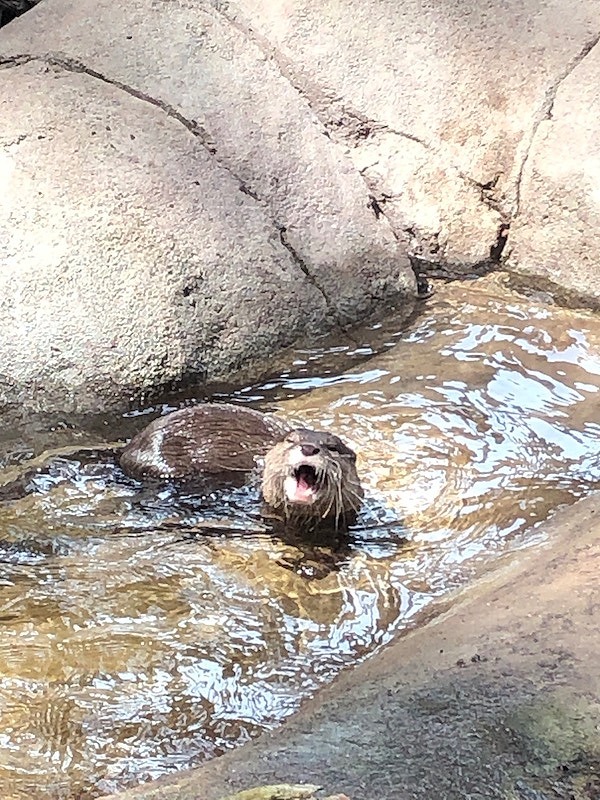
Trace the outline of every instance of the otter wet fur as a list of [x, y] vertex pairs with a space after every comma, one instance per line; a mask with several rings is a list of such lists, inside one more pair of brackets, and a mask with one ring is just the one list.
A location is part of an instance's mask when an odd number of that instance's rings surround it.
[[134, 437], [121, 453], [119, 461], [124, 472], [135, 478], [148, 477], [171, 480], [192, 480], [199, 477], [251, 471], [264, 459], [261, 483], [263, 497], [272, 515], [301, 528], [315, 528], [322, 524], [341, 530], [354, 521], [362, 504], [363, 492], [356, 469], [356, 455], [339, 437], [328, 432], [301, 428], [293, 430], [275, 416], [231, 404], [203, 404], [182, 409], [158, 418]]
[[255, 469], [257, 459], [265, 455], [268, 449], [290, 432], [290, 427], [273, 415], [226, 403], [203, 403], [178, 410], [157, 418], [134, 437], [121, 451], [119, 462], [124, 472], [134, 478], [155, 478], [161, 480], [189, 480], [207, 475], [215, 475], [236, 472], [247, 472]]

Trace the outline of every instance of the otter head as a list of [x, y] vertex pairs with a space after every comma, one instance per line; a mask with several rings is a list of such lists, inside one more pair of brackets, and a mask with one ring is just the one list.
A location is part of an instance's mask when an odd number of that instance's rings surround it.
[[341, 528], [353, 520], [362, 503], [363, 492], [355, 466], [356, 455], [341, 439], [331, 433], [306, 429], [295, 429], [266, 453], [262, 485], [263, 496], [267, 504], [291, 521], [312, 526], [324, 521]]

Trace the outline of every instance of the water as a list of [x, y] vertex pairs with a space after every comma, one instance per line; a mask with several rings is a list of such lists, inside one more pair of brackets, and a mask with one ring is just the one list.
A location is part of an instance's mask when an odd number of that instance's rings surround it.
[[[397, 331], [392, 320], [355, 333], [356, 344], [294, 351], [290, 369], [264, 383], [242, 388], [226, 398], [270, 409], [314, 427], [332, 427], [356, 448], [368, 500], [360, 522], [347, 541], [339, 543], [276, 537], [262, 524], [253, 488], [232, 486], [205, 499], [124, 480], [109, 462], [59, 456], [49, 472], [32, 479], [33, 495], [0, 505], [0, 797], [91, 798], [201, 762], [279, 723], [321, 684], [384, 644], [395, 631], [415, 625], [433, 602], [492, 566], [497, 556], [536, 543], [540, 536], [534, 526], [554, 509], [598, 487], [600, 479], [600, 317], [581, 310], [567, 310], [510, 292], [501, 275], [472, 283], [441, 287], [406, 331]], [[141, 428], [149, 416], [132, 416], [122, 424]]]

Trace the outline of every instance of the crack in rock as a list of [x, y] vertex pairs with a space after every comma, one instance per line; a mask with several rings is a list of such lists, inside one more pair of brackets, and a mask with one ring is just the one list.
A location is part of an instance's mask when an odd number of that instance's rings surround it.
[[11, 147], [20, 145], [24, 141], [29, 138], [29, 134], [18, 134], [15, 139], [9, 140], [4, 140], [0, 139], [0, 147], [7, 149]]
[[[226, 164], [216, 156], [216, 151], [205, 128], [195, 120], [187, 118], [173, 106], [165, 101], [151, 96], [119, 80], [110, 78], [77, 60], [62, 56], [50, 55], [19, 54], [11, 57], [0, 59], [0, 69], [17, 67], [33, 62], [38, 62], [76, 74], [84, 74], [116, 88], [137, 99], [161, 110], [184, 126], [201, 144], [220, 166], [228, 172], [237, 182], [240, 191], [264, 206], [269, 205], [253, 190]], [[277, 220], [273, 219], [273, 225], [279, 233], [281, 243], [309, 281], [322, 295], [329, 313], [336, 318], [332, 305], [325, 292], [300, 256], [286, 238], [286, 228], [280, 225]], [[16, 141], [7, 144], [19, 144], [27, 135], [20, 135]]]
[[341, 100], [334, 97], [332, 90], [326, 90], [314, 83], [308, 86], [299, 79], [299, 71], [292, 60], [288, 58], [262, 34], [252, 27], [250, 22], [241, 20], [239, 12], [234, 17], [224, 12], [228, 5], [218, 0], [211, 0], [210, 5], [217, 14], [240, 33], [243, 37], [257, 48], [265, 58], [275, 64], [279, 73], [304, 100], [327, 132], [339, 135], [341, 139], [352, 141], [355, 145], [377, 133], [389, 133], [419, 144], [427, 149], [432, 149], [429, 143], [413, 134], [392, 128], [344, 105]]
[[306, 277], [308, 281], [322, 296], [328, 312], [333, 319], [338, 330], [344, 335], [356, 346], [360, 346], [358, 342], [351, 334], [349, 328], [342, 323], [337, 312], [324, 288], [311, 271], [306, 263], [289, 240], [287, 234], [287, 228], [276, 223], [275, 225], [279, 235], [279, 239], [282, 245], [289, 253], [293, 261], [303, 273]]
[[287, 237], [287, 227], [275, 223], [276, 230], [278, 231], [280, 241], [282, 245], [289, 253], [293, 261], [303, 273], [311, 284], [317, 289], [322, 296], [329, 312], [333, 313], [331, 306], [330, 300], [325, 291], [302, 258]]
[[431, 144], [413, 134], [395, 129], [384, 123], [378, 121], [350, 108], [339, 101], [330, 101], [327, 108], [328, 114], [323, 110], [317, 110], [310, 98], [298, 85], [292, 84], [297, 91], [305, 98], [311, 109], [325, 128], [340, 140], [357, 146], [363, 142], [378, 135], [387, 134], [399, 137], [418, 144], [428, 151], [436, 152]]
[[500, 171], [495, 174], [493, 178], [486, 182], [478, 181], [465, 174], [460, 173], [464, 180], [477, 189], [479, 193], [479, 199], [487, 208], [498, 213], [504, 223], [508, 223], [510, 216], [503, 207], [502, 201], [495, 196], [494, 191], [504, 172]]
[[259, 203], [265, 203], [258, 195], [246, 185], [245, 181], [217, 156], [217, 150], [205, 128], [196, 120], [187, 118], [172, 105], [165, 101], [151, 96], [121, 81], [109, 77], [75, 59], [51, 54], [44, 55], [20, 54], [11, 57], [0, 59], [0, 68], [11, 68], [21, 66], [33, 62], [39, 62], [58, 69], [77, 74], [84, 74], [122, 91], [136, 99], [149, 104], [159, 109], [182, 125], [199, 141], [201, 145], [217, 162], [224, 169], [231, 175], [238, 184], [239, 190]]
[[510, 222], [505, 221], [500, 224], [495, 241], [490, 248], [490, 257], [489, 259], [492, 264], [500, 265], [501, 261], [501, 257], [507, 242], [510, 230]]
[[515, 187], [515, 201], [510, 217], [514, 220], [519, 213], [521, 204], [521, 191], [523, 178], [526, 166], [529, 160], [538, 131], [543, 122], [551, 120], [556, 98], [561, 87], [564, 82], [600, 42], [600, 31], [584, 44], [580, 51], [569, 61], [561, 73], [547, 89], [541, 106], [533, 124], [519, 169]]

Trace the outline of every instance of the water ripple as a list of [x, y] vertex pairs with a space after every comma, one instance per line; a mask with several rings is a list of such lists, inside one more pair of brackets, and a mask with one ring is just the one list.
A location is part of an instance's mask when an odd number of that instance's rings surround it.
[[[545, 306], [506, 291], [499, 276], [475, 283], [442, 288], [409, 330], [397, 331], [392, 320], [366, 328], [356, 349], [335, 345], [297, 350], [292, 367], [269, 380], [232, 393], [235, 400], [277, 407], [284, 416], [318, 427], [332, 427], [356, 446], [368, 499], [359, 523], [346, 542], [304, 542], [271, 535], [257, 515], [257, 492], [251, 486], [232, 488], [200, 497], [173, 489], [145, 489], [119, 478], [114, 465], [61, 456], [31, 480], [32, 495], [0, 506], [0, 711], [0, 795], [7, 800], [31, 797], [89, 798], [198, 763], [273, 727], [296, 709], [300, 701], [344, 668], [378, 649], [397, 629], [413, 625], [428, 604], [487, 568], [496, 556], [536, 540], [535, 525], [560, 504], [571, 502], [600, 485], [598, 394], [600, 387], [600, 321], [593, 314]], [[350, 372], [335, 371], [336, 357], [352, 361]]]

